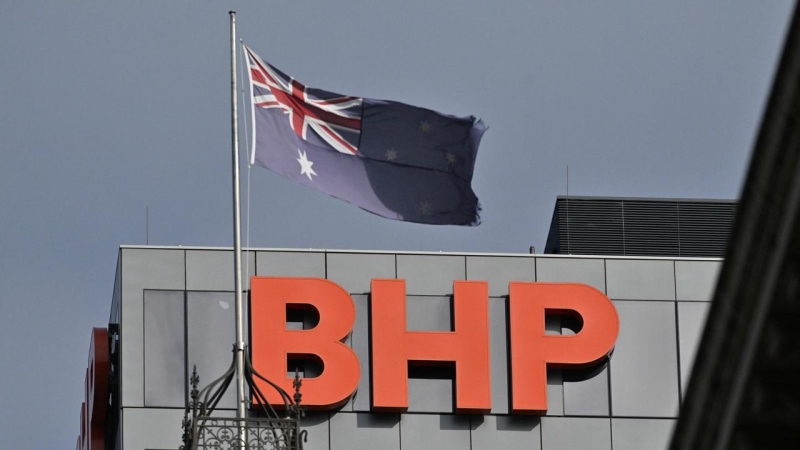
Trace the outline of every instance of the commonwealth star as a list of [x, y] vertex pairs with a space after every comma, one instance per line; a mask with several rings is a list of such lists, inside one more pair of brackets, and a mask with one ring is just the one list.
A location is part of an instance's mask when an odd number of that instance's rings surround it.
[[298, 153], [300, 157], [296, 160], [301, 164], [301, 175], [307, 175], [308, 179], [313, 181], [312, 175], [318, 176], [312, 168], [313, 162], [308, 160], [305, 152], [298, 149]]

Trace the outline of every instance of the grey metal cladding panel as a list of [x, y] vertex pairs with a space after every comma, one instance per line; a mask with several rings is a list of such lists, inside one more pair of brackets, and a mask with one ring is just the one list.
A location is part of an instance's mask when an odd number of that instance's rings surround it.
[[614, 450], [665, 450], [669, 448], [672, 431], [677, 420], [667, 419], [624, 419], [612, 418], [612, 441]]
[[180, 424], [183, 419], [184, 413], [183, 409], [130, 408], [123, 408], [121, 420], [122, 436], [122, 450], [177, 449], [182, 443], [182, 430]]
[[121, 249], [122, 305], [121, 332], [121, 406], [144, 406], [144, 382], [143, 289], [170, 289], [181, 290], [185, 289], [184, 265], [184, 250], [147, 249]]
[[303, 322], [293, 321], [287, 321], [286, 324], [286, 329], [289, 330], [303, 330], [304, 328], [304, 324]]
[[408, 378], [408, 412], [419, 412], [452, 413], [454, 402], [453, 396], [454, 389], [453, 380], [447, 379], [432, 379]]
[[[546, 415], [551, 416], [559, 416], [564, 414], [563, 370], [559, 369], [547, 369], [547, 401], [548, 407]], [[550, 335], [558, 335], [562, 334], [561, 316], [557, 315], [545, 315], [545, 334]]]
[[[222, 375], [229, 368], [233, 356], [231, 351], [232, 345], [235, 341], [235, 315], [234, 294], [223, 292], [187, 292], [187, 301], [188, 371], [196, 365], [201, 387], [205, 386], [213, 380]], [[236, 408], [236, 396], [235, 385], [225, 393], [218, 407], [223, 408]]]
[[612, 410], [613, 416], [640, 417], [677, 417], [679, 402], [675, 304], [671, 302], [614, 301], [620, 320], [620, 333], [610, 363]]
[[307, 441], [303, 445], [303, 450], [330, 450], [330, 415], [326, 412], [307, 412], [305, 416], [301, 421], [301, 428], [308, 431]]
[[674, 262], [670, 260], [624, 260], [608, 259], [606, 265], [607, 295], [613, 299], [654, 300], [675, 300]]
[[397, 278], [406, 280], [407, 295], [453, 295], [453, 280], [464, 280], [466, 275], [466, 261], [464, 256], [434, 255], [397, 255]]
[[400, 416], [396, 414], [379, 414], [339, 412], [331, 414], [330, 425], [330, 450], [378, 449], [385, 450], [400, 450]]
[[489, 296], [508, 296], [508, 285], [510, 281], [536, 281], [536, 276], [535, 258], [529, 257], [520, 257], [466, 256], [466, 274], [468, 280], [489, 281]]
[[459, 415], [413, 414], [401, 414], [401, 449], [408, 450], [461, 450], [468, 449], [470, 445], [470, 425], [469, 416]]
[[611, 429], [610, 418], [584, 418], [562, 417], [543, 417], [541, 420], [542, 450], [570, 450], [574, 449], [587, 450], [611, 450], [612, 446], [611, 439]]
[[536, 258], [537, 281], [542, 282], [570, 282], [587, 284], [596, 288], [605, 294], [606, 290], [606, 277], [604, 260], [600, 259], [568, 258]]
[[676, 292], [677, 300], [690, 300], [711, 301], [713, 295], [720, 269], [722, 265], [722, 261], [675, 261]]
[[[596, 416], [609, 417], [609, 383], [608, 364], [584, 370], [563, 370], [563, 390], [564, 414], [570, 416]], [[565, 335], [575, 335], [571, 329], [564, 327], [561, 333]]]
[[[231, 291], [235, 290], [234, 281], [233, 250], [186, 250], [186, 290]], [[245, 290], [249, 288], [250, 277], [255, 275], [255, 252], [243, 252], [241, 266], [243, 277], [242, 283]]]
[[451, 320], [451, 304], [450, 297], [438, 296], [406, 296], [406, 329], [409, 331], [452, 331]]
[[564, 414], [568, 416], [594, 416], [609, 417], [609, 379], [608, 366], [603, 366], [599, 370], [589, 371], [565, 371], [563, 384]]
[[391, 254], [347, 254], [327, 253], [327, 273], [328, 279], [338, 284], [351, 294], [371, 293], [371, 279], [376, 278], [395, 278], [396, 271], [395, 264], [395, 255]]
[[371, 361], [369, 335], [369, 299], [367, 295], [354, 295], [353, 299], [356, 306], [356, 320], [351, 337], [351, 346], [357, 355], [361, 365], [361, 374], [357, 391], [354, 398], [350, 402], [349, 407], [354, 411], [362, 411], [367, 412], [371, 410], [370, 399], [371, 386], [370, 381], [370, 373]]
[[564, 394], [563, 371], [559, 369], [547, 369], [547, 403], [548, 407], [546, 413], [547, 416], [560, 416], [564, 415]]
[[509, 410], [508, 385], [508, 356], [506, 318], [506, 300], [503, 298], [489, 298], [490, 332], [490, 356], [492, 408], [491, 411], [494, 414], [508, 414]]
[[184, 291], [153, 291], [147, 290], [144, 295], [144, 405], [155, 407], [174, 407], [181, 408], [185, 406], [185, 393], [184, 389], [186, 377], [185, 372], [184, 317]]
[[477, 415], [471, 417], [471, 450], [524, 449], [541, 450], [540, 418], [529, 416], [483, 416]]
[[260, 251], [256, 253], [256, 261], [257, 275], [262, 276], [310, 277], [325, 278], [326, 273], [325, 264], [325, 254], [320, 252], [276, 252]]
[[681, 376], [682, 395], [686, 391], [697, 350], [698, 349], [711, 304], [704, 302], [678, 302], [678, 322]]

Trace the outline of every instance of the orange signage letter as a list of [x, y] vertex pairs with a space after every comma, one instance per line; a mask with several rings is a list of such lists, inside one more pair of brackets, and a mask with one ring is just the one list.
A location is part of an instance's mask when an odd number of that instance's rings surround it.
[[373, 279], [371, 308], [372, 320], [372, 371], [373, 409], [388, 411], [405, 411], [408, 407], [408, 362], [455, 362], [456, 408], [457, 412], [488, 412], [491, 408], [491, 392], [489, 346], [488, 284], [484, 282], [458, 281], [454, 283], [454, 331], [406, 331], [405, 280], [385, 279]]
[[[509, 302], [512, 396], [512, 410], [516, 413], [544, 413], [547, 409], [547, 381], [546, 368], [578, 368], [592, 365], [606, 357], [614, 347], [619, 331], [619, 319], [615, 308], [610, 300], [595, 288], [580, 284], [536, 283], [510, 282], [509, 287], [510, 298]], [[545, 316], [546, 312], [577, 315], [582, 321], [582, 328], [575, 336], [545, 335]]]
[[79, 440], [81, 450], [101, 450], [105, 448], [106, 417], [109, 399], [109, 347], [108, 330], [104, 328], [92, 328], [88, 364], [85, 377], [85, 395], [81, 410], [81, 432]]
[[[314, 356], [322, 362], [323, 370], [319, 377], [303, 379], [302, 385], [303, 404], [312, 408], [329, 409], [343, 404], [356, 390], [360, 376], [360, 366], [356, 354], [343, 342], [351, 331], [355, 321], [355, 307], [349, 295], [342, 287], [328, 280], [312, 278], [253, 277], [251, 281], [251, 345], [254, 368], [265, 377], [276, 383], [289, 393], [293, 392], [292, 379], [287, 376], [287, 362], [289, 357], [308, 358]], [[315, 308], [319, 315], [319, 324], [311, 330], [286, 330], [287, 305]], [[283, 404], [275, 391], [262, 383], [259, 387], [270, 403]]]

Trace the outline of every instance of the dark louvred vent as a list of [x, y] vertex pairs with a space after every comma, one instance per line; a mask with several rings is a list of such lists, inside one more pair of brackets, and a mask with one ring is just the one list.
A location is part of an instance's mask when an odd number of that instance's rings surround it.
[[714, 200], [677, 200], [581, 197], [558, 196], [545, 251], [551, 254], [649, 256], [723, 257], [737, 207], [736, 201]]

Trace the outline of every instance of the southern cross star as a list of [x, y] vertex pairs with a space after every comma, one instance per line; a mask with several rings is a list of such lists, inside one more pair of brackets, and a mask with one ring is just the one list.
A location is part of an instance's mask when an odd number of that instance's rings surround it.
[[431, 128], [430, 124], [426, 121], [422, 121], [420, 125], [420, 128], [422, 132], [429, 132]]
[[305, 152], [303, 152], [298, 149], [298, 153], [300, 157], [296, 160], [301, 164], [301, 175], [307, 175], [308, 179], [313, 181], [312, 175], [317, 176], [317, 175], [313, 169], [312, 166], [314, 163], [308, 160]]
[[426, 201], [420, 203], [420, 211], [423, 216], [429, 216], [432, 212], [432, 204]]
[[398, 153], [395, 149], [390, 149], [386, 151], [385, 156], [388, 161], [393, 161], [397, 159]]
[[453, 164], [455, 163], [457, 159], [455, 155], [451, 152], [447, 152], [446, 155], [445, 154], [448, 164], [448, 165]]

